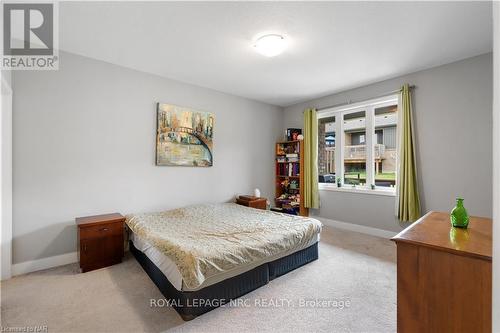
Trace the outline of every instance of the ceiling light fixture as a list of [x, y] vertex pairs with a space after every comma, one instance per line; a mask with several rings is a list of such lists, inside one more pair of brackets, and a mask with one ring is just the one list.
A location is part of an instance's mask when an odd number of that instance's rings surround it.
[[286, 42], [285, 38], [281, 35], [275, 34], [267, 34], [257, 39], [254, 45], [256, 51], [260, 54], [268, 57], [272, 57], [276, 56], [280, 54], [285, 50], [286, 46]]

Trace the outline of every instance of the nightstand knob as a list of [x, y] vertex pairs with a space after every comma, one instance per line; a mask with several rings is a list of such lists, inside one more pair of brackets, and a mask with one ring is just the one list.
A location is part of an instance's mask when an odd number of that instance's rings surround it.
[[101, 231], [105, 232], [109, 230], [108, 228], [102, 228]]

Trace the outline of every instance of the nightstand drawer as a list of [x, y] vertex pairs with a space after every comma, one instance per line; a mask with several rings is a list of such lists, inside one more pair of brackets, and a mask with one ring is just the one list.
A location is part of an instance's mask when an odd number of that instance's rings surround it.
[[123, 222], [114, 222], [114, 223], [94, 225], [95, 226], [81, 227], [80, 230], [80, 240], [87, 239], [98, 238], [111, 236], [116, 235], [122, 235], [124, 231]]

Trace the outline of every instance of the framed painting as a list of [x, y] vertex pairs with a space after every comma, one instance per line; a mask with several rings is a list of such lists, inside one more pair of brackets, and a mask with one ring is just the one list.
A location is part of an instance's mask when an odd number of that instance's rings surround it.
[[157, 125], [156, 148], [156, 165], [161, 166], [185, 166], [208, 167], [213, 165], [213, 140], [215, 117], [213, 113], [195, 110], [190, 108], [169, 104], [157, 103]]

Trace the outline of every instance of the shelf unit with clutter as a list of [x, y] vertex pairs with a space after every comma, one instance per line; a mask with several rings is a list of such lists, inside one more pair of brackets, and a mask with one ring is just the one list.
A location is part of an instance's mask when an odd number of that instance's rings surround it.
[[[308, 216], [308, 210], [304, 205], [303, 188], [304, 190], [304, 179], [303, 175], [304, 163], [303, 153], [304, 145], [302, 140], [293, 140], [289, 141], [276, 142], [275, 179], [275, 197], [274, 201], [275, 205], [271, 210], [295, 215]], [[297, 138], [301, 138], [301, 134], [298, 134]]]

